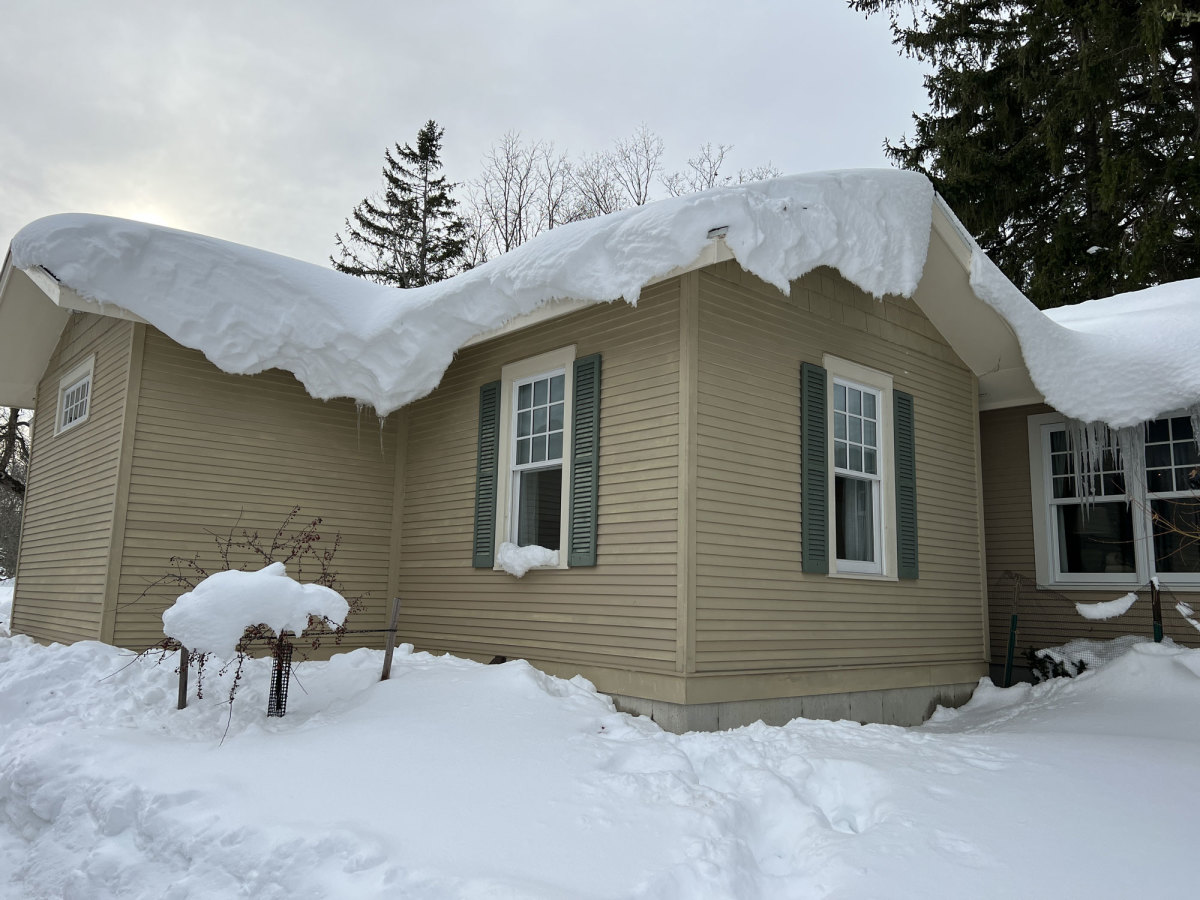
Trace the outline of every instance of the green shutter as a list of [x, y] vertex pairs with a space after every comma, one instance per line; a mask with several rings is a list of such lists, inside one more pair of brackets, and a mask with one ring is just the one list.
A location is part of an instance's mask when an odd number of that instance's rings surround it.
[[918, 551], [915, 460], [914, 407], [912, 395], [894, 390], [894, 431], [896, 482], [897, 551], [898, 577], [902, 579], [918, 579]]
[[820, 574], [828, 574], [828, 498], [827, 375], [825, 368], [804, 362], [801, 368], [801, 459], [802, 572]]
[[477, 568], [492, 568], [494, 564], [495, 532], [497, 513], [497, 475], [500, 416], [500, 381], [484, 384], [480, 390], [479, 425], [473, 556], [473, 566]]
[[600, 387], [601, 358], [599, 353], [575, 360], [573, 382], [572, 443], [568, 548], [568, 566], [596, 566], [596, 547], [598, 484]]

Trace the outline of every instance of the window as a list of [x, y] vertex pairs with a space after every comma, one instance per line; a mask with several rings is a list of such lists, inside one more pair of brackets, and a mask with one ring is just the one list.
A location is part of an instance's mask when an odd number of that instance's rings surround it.
[[1200, 585], [1200, 483], [1200, 461], [1189, 416], [1174, 416], [1147, 423], [1144, 432], [1144, 450], [1131, 483], [1112, 443], [1102, 449], [1098, 472], [1089, 473], [1089, 486], [1078, 471], [1069, 433], [1060, 416], [1049, 414], [1030, 417], [1031, 484], [1034, 508], [1035, 552], [1038, 582], [1066, 587], [1102, 584], [1140, 585], [1157, 576], [1174, 585]]
[[833, 382], [834, 532], [838, 571], [877, 573], [883, 572], [881, 548], [881, 456], [879, 449], [881, 391], [836, 378]]
[[600, 355], [575, 359], [575, 347], [568, 347], [503, 367], [500, 380], [481, 386], [473, 564], [477, 568], [494, 568], [501, 545], [538, 546], [558, 552], [558, 568], [595, 565], [599, 442]]
[[918, 578], [915, 455], [912, 396], [893, 389], [892, 376], [839, 358], [824, 356], [824, 367], [804, 362], [801, 368], [801, 516], [802, 569], [805, 573], [912, 579]]
[[563, 542], [562, 528], [565, 519], [562, 508], [564, 494], [562, 489], [565, 415], [565, 369], [517, 381], [513, 385], [511, 467], [511, 501], [512, 522], [509, 531], [509, 540], [519, 546], [537, 545], [558, 551]]
[[59, 381], [55, 434], [61, 433], [86, 421], [89, 414], [94, 366], [94, 355], [72, 369]]

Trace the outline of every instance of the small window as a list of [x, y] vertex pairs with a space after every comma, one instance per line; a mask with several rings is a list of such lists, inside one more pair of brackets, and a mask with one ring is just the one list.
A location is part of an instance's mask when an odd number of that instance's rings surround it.
[[60, 381], [58, 393], [56, 427], [56, 435], [86, 421], [90, 410], [94, 362], [94, 356], [70, 370]]

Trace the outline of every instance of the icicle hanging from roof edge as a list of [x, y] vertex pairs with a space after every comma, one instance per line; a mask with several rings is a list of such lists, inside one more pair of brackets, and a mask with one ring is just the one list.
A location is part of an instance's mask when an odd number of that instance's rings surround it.
[[1102, 422], [1067, 419], [1066, 430], [1075, 473], [1076, 493], [1089, 506], [1095, 500], [1096, 487], [1102, 480], [1105, 452], [1112, 452], [1125, 480], [1127, 503], [1132, 495], [1128, 486], [1141, 483], [1144, 479], [1145, 425], [1141, 424], [1114, 429]]
[[1187, 407], [1187, 412], [1189, 415], [1193, 432], [1193, 436], [1199, 451], [1200, 449], [1200, 402]]

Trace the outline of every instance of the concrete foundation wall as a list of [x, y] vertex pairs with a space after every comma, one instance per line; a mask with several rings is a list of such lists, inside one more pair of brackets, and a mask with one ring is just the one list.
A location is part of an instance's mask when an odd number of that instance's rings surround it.
[[612, 694], [617, 709], [631, 714], [648, 716], [665, 730], [677, 733], [692, 731], [715, 731], [740, 727], [762, 720], [766, 725], [782, 725], [798, 717], [836, 721], [840, 720], [908, 726], [922, 724], [939, 706], [958, 707], [969, 700], [976, 685], [971, 683], [813, 695], [809, 696], [699, 704], [680, 704]]

